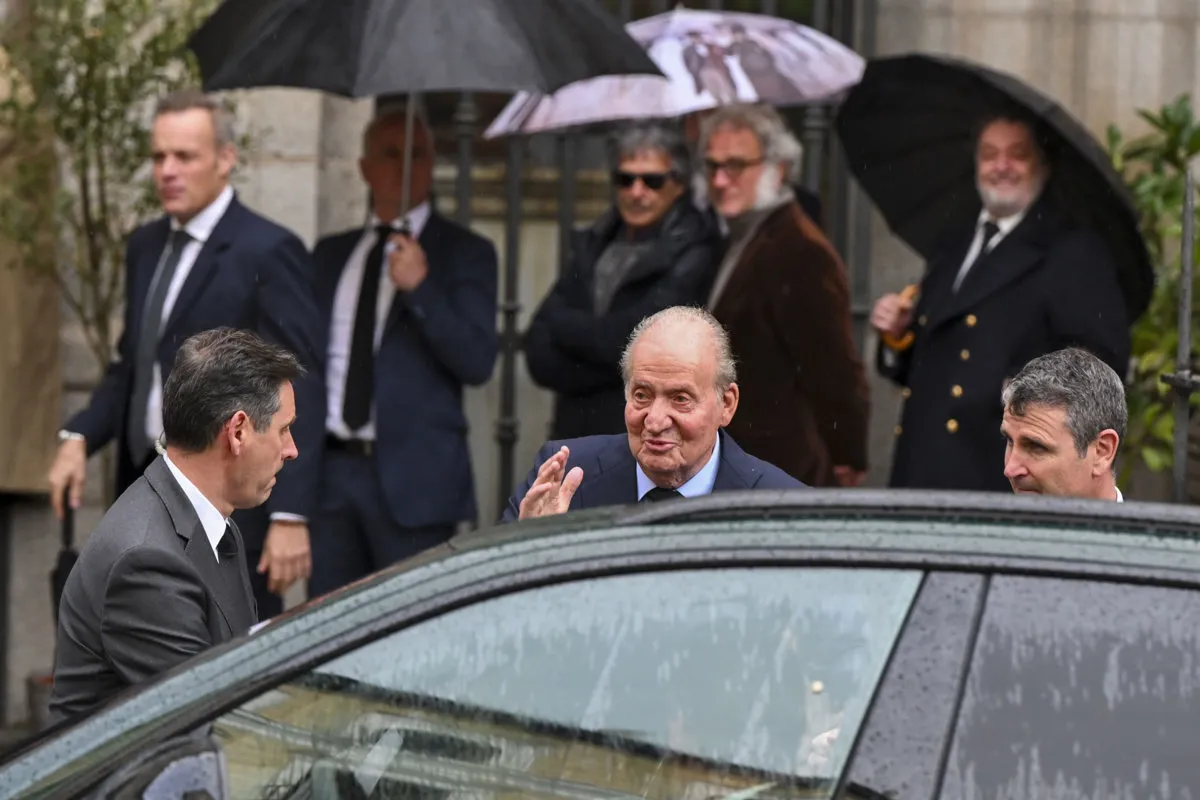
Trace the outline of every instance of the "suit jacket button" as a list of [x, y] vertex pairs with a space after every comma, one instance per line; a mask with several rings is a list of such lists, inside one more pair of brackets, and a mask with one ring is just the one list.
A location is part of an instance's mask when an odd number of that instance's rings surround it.
[[908, 399], [912, 393], [910, 387], [904, 387], [901, 391], [901, 395], [904, 399]]
[[957, 420], [953, 419], [949, 419], [946, 424], [946, 428], [948, 432], [952, 434], [957, 432], [959, 426]]
[[923, 314], [918, 318], [918, 325], [922, 326], [926, 325], [927, 321], [927, 315]]
[[959, 385], [954, 385], [951, 390], [952, 397], [958, 398], [963, 395], [963, 388]]
[[978, 321], [976, 315], [972, 314], [968, 314], [965, 318], [965, 324], [969, 327], [975, 327]]
[[969, 360], [970, 356], [970, 352], [967, 348], [960, 351], [960, 358], [964, 361]]
[[902, 434], [902, 430], [903, 430], [901, 425], [896, 425], [894, 429], [894, 435], [898, 436]]

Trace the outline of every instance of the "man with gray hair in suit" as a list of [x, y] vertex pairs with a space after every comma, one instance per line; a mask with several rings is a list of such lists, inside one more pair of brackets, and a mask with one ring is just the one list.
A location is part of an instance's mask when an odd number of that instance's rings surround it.
[[1116, 372], [1102, 360], [1083, 348], [1064, 348], [1031, 360], [1005, 386], [1001, 395], [1004, 408], [1001, 433], [1006, 442], [1004, 473], [1016, 493], [1124, 501], [1115, 481], [1115, 459], [1126, 430], [1128, 415], [1124, 386]]
[[162, 394], [165, 449], [109, 509], [87, 541], [66, 583], [61, 600], [50, 710], [54, 722], [91, 713], [128, 687], [147, 682], [205, 649], [247, 633], [257, 618], [241, 533], [230, 517], [234, 510], [257, 507], [268, 499], [283, 464], [299, 455], [291, 432], [296, 413], [293, 383], [305, 373], [296, 356], [246, 330], [221, 328], [189, 336], [179, 349]]

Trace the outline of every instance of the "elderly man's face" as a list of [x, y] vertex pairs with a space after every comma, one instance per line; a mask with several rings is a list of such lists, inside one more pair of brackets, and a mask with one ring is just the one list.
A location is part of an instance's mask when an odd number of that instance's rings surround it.
[[617, 209], [623, 221], [632, 228], [643, 228], [656, 223], [664, 216], [683, 192], [682, 184], [671, 172], [670, 156], [659, 150], [647, 150], [621, 160], [612, 177], [618, 190], [617, 199]]
[[1114, 430], [1105, 430], [1089, 447], [1084, 456], [1079, 455], [1068, 427], [1066, 410], [1059, 407], [1040, 405], [1026, 408], [1020, 417], [1005, 409], [1001, 431], [1006, 440], [1005, 473], [1015, 493], [1103, 499], [1097, 492], [1111, 488], [1111, 483], [1096, 480], [1110, 473], [1120, 439]]
[[716, 211], [727, 219], [738, 217], [756, 207], [760, 194], [767, 195], [777, 191], [782, 181], [782, 170], [780, 166], [765, 163], [762, 146], [754, 132], [748, 128], [722, 125], [710, 134], [705, 155], [705, 165], [709, 197]]
[[1034, 202], [1041, 190], [1044, 171], [1031, 130], [1023, 123], [1000, 120], [989, 124], [981, 133], [976, 154], [977, 187], [984, 207], [995, 217], [1004, 218], [1021, 212]]
[[738, 402], [738, 387], [732, 383], [722, 391], [717, 391], [717, 352], [711, 337], [690, 326], [687, 330], [661, 324], [644, 333], [632, 349], [625, 418], [631, 451], [647, 476], [660, 487], [676, 489], [700, 471], [710, 456], [720, 428], [732, 421]]

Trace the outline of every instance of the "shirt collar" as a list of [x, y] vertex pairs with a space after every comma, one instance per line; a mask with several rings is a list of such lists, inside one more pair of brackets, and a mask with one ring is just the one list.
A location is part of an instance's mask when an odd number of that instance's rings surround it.
[[981, 225], [986, 221], [991, 220], [997, 226], [1000, 236], [1005, 236], [1012, 232], [1020, 223], [1028, 211], [1028, 206], [1027, 208], [1015, 214], [1003, 218], [997, 219], [993, 218], [986, 209], [981, 210], [978, 220], [978, 224]]
[[165, 463], [191, 503], [195, 510], [215, 555], [218, 545], [226, 530], [227, 521], [219, 511], [179, 469], [165, 453], [163, 457]]
[[202, 243], [206, 242], [232, 202], [234, 195], [232, 187], [226, 186], [215, 200], [193, 217], [186, 223], [181, 225], [173, 216], [170, 221], [172, 230], [184, 229], [191, 239]]
[[[431, 214], [431, 204], [426, 200], [411, 209], [408, 214], [390, 221], [392, 228], [399, 228], [402, 221], [407, 218], [413, 239], [418, 238], [421, 234]], [[384, 224], [388, 224], [379, 219], [373, 212], [370, 218], [370, 226], [373, 228]]]
[[1114, 487], [1116, 490], [1116, 502], [1124, 502], [1123, 494], [1119, 488], [1120, 487]]
[[[707, 462], [696, 475], [677, 489], [683, 497], [696, 497], [711, 494], [714, 485], [718, 468], [721, 443], [719, 432], [714, 447]], [[644, 472], [638, 463], [636, 469], [639, 501], [656, 485]]]

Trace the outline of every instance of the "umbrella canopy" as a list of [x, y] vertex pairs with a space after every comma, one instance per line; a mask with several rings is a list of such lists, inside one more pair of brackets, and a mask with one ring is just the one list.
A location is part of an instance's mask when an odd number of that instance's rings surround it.
[[607, 74], [663, 74], [638, 44], [628, 36], [617, 19], [591, 0], [280, 0], [226, 0], [191, 37], [188, 45], [197, 56], [206, 91], [272, 86], [312, 89], [349, 97], [436, 91], [510, 92], [525, 89], [551, 92], [574, 81]]
[[671, 118], [733, 102], [764, 102], [778, 107], [829, 100], [859, 81], [866, 63], [860, 56], [836, 40], [813, 29], [782, 18], [748, 13], [680, 9], [629, 23], [625, 28], [655, 61], [666, 77], [639, 75], [606, 76], [573, 83], [550, 95], [524, 92], [514, 97], [485, 133], [485, 138], [563, 130], [644, 118]]
[[1080, 225], [1091, 227], [1104, 237], [1117, 267], [1131, 320], [1144, 313], [1153, 290], [1154, 274], [1132, 198], [1102, 147], [1084, 126], [1052, 100], [1012, 76], [968, 62], [939, 56], [908, 55], [870, 60], [861, 82], [849, 93], [835, 123], [851, 169], [895, 233], [928, 260], [947, 231], [973, 226], [981, 209], [975, 175], [975, 140], [981, 119], [997, 111], [1015, 112], [1035, 122], [1037, 136], [1051, 162], [1052, 172], [1045, 191], [1051, 192], [1059, 210]]

